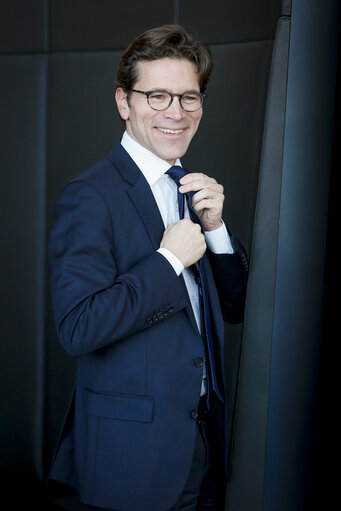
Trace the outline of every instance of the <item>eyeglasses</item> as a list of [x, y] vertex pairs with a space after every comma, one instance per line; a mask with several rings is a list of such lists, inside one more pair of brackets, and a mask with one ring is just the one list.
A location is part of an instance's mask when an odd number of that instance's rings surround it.
[[138, 93], [146, 95], [147, 100], [149, 105], [153, 110], [160, 111], [166, 110], [172, 104], [174, 97], [178, 97], [180, 105], [185, 111], [189, 112], [193, 112], [201, 108], [203, 104], [205, 96], [205, 93], [200, 93], [195, 91], [191, 91], [180, 94], [174, 94], [167, 91], [162, 90], [144, 91], [133, 89], [130, 91]]

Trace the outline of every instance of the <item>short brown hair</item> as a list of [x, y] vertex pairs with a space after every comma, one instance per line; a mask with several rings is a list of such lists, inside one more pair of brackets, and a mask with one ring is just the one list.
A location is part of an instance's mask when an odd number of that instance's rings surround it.
[[117, 74], [117, 87], [122, 87], [124, 91], [129, 93], [138, 79], [137, 72], [137, 61], [151, 61], [166, 58], [184, 59], [194, 63], [197, 67], [199, 75], [199, 81], [201, 93], [205, 91], [212, 69], [212, 60], [211, 53], [208, 47], [202, 43], [194, 39], [194, 37], [182, 27], [178, 25], [165, 25], [160, 27], [151, 29], [143, 33], [133, 41], [123, 53], [119, 66]]

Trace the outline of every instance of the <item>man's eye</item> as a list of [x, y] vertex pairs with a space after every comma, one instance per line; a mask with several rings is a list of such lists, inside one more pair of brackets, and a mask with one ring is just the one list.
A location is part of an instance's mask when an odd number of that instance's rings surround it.
[[182, 97], [182, 100], [189, 103], [192, 102], [198, 101], [199, 99], [199, 97], [195, 95], [186, 95]]
[[163, 101], [167, 99], [167, 95], [165, 93], [159, 92], [157, 92], [150, 95], [149, 98], [156, 101]]

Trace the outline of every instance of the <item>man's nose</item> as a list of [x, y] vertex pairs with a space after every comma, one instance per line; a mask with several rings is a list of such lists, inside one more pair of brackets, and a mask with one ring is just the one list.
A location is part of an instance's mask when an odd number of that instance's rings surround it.
[[171, 117], [177, 120], [181, 119], [185, 116], [185, 112], [180, 103], [180, 98], [177, 96], [175, 96], [171, 104], [165, 112], [168, 117]]

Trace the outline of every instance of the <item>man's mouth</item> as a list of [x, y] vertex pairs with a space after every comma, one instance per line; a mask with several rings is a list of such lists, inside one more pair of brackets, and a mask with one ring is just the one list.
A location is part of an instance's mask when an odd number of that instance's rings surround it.
[[171, 134], [179, 134], [183, 132], [185, 130], [183, 129], [172, 129], [160, 128], [158, 127], [157, 129], [162, 132], [164, 133]]

